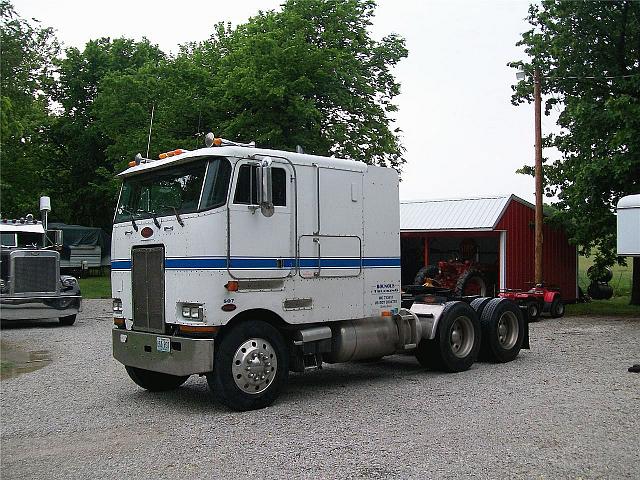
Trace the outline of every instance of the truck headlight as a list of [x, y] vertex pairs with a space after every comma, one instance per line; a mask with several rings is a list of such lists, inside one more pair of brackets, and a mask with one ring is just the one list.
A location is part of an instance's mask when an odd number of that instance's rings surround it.
[[114, 298], [113, 301], [113, 312], [114, 316], [122, 316], [123, 314], [122, 300], [118, 298]]
[[77, 282], [76, 278], [70, 276], [66, 276], [61, 278], [61, 283], [62, 285], [65, 290], [70, 289], [76, 286], [78, 282]]
[[203, 306], [200, 304], [183, 304], [181, 308], [182, 317], [185, 319], [200, 321], [204, 320], [203, 319]]
[[5, 293], [5, 290], [7, 290], [7, 286], [8, 286], [7, 282], [3, 279], [0, 279], [0, 291], [3, 293]]

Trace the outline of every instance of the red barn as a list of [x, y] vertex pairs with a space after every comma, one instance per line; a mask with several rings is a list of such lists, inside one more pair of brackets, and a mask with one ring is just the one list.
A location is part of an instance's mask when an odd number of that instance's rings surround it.
[[[418, 270], [427, 265], [437, 265], [438, 261], [459, 259], [472, 253], [471, 261], [484, 266], [488, 272], [495, 271], [495, 289], [530, 289], [534, 280], [534, 206], [515, 195], [468, 199], [419, 201], [401, 201], [400, 211], [403, 284], [412, 284]], [[558, 286], [565, 302], [575, 301], [578, 296], [577, 269], [577, 248], [570, 244], [564, 231], [544, 224], [543, 231], [543, 277], [546, 284]]]

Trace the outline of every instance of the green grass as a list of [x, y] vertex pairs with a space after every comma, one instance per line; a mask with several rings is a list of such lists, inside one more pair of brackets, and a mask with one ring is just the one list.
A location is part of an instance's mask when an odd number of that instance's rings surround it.
[[640, 306], [635, 306], [629, 305], [630, 295], [624, 295], [622, 296], [615, 296], [609, 300], [593, 300], [588, 303], [582, 303], [570, 305], [566, 305], [566, 315], [571, 316], [584, 316], [588, 315], [603, 316], [628, 316], [640, 318]]
[[[614, 297], [623, 296], [629, 296], [631, 291], [632, 279], [632, 259], [627, 257], [627, 266], [623, 267], [624, 266], [615, 265], [612, 267], [613, 277], [609, 284], [614, 288]], [[579, 256], [578, 265], [578, 284], [586, 294], [590, 281], [586, 273], [588, 268], [593, 265], [593, 256], [587, 257]]]
[[89, 276], [79, 279], [79, 281], [82, 297], [86, 299], [107, 298], [111, 298], [111, 291], [110, 276]]
[[[613, 288], [614, 293], [612, 299], [608, 300], [594, 300], [588, 303], [577, 304], [573, 305], [567, 305], [566, 310], [566, 315], [587, 315], [610, 316], [635, 316], [640, 318], [640, 306], [635, 306], [629, 305], [632, 282], [632, 259], [628, 258], [627, 260], [628, 266], [623, 266], [615, 265], [612, 267], [613, 277], [609, 283]], [[580, 256], [578, 262], [578, 284], [586, 294], [590, 281], [587, 275], [587, 270], [593, 263], [593, 257], [586, 257]]]

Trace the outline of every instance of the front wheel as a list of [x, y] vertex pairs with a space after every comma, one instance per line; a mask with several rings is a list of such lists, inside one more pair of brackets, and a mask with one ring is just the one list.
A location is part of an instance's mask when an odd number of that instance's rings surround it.
[[178, 376], [157, 372], [147, 370], [134, 367], [126, 366], [125, 368], [130, 378], [139, 386], [149, 391], [155, 392], [173, 390], [185, 383], [189, 376]]
[[259, 409], [271, 405], [277, 398], [288, 382], [289, 360], [284, 338], [276, 328], [265, 322], [256, 320], [241, 323], [223, 336], [216, 351], [214, 371], [206, 376], [210, 388], [222, 403], [233, 410], [242, 411]]
[[436, 334], [433, 340], [421, 340], [415, 352], [416, 357], [422, 366], [433, 369], [451, 372], [459, 372], [468, 370], [477, 358], [480, 345], [480, 327], [476, 313], [467, 303], [459, 302], [448, 302], [445, 306], [438, 322]]

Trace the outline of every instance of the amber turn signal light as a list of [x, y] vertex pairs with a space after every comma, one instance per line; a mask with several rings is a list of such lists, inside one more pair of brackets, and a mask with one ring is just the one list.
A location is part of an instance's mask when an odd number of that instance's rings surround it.
[[238, 291], [239, 286], [237, 281], [229, 281], [225, 286], [226, 289], [231, 292], [234, 291], [232, 292]]

